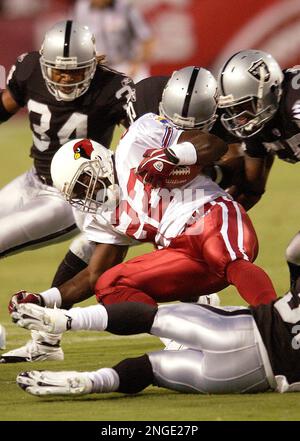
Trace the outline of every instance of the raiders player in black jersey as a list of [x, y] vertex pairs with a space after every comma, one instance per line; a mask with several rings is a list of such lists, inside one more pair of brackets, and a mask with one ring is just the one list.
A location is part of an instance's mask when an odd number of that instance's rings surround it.
[[[32, 52], [19, 57], [8, 75], [7, 88], [0, 93], [0, 122], [6, 121], [22, 107], [27, 107], [33, 142], [30, 154], [33, 160], [33, 167], [0, 190], [0, 257], [30, 249], [46, 245], [50, 242], [65, 240], [78, 233], [76, 222], [80, 228], [83, 214], [76, 213], [51, 184], [50, 167], [52, 157], [59, 147], [70, 139], [90, 137], [109, 148], [115, 126], [122, 123], [127, 125], [125, 108], [128, 96], [132, 94], [132, 81], [127, 77], [106, 67], [103, 63], [104, 56], [96, 56], [94, 36], [90, 32], [87, 27], [71, 21], [64, 21], [56, 24], [47, 32], [40, 52]], [[88, 262], [94, 248], [92, 243], [86, 241], [80, 236], [72, 243], [70, 257], [79, 267], [84, 261]]]
[[91, 372], [49, 371], [32, 371], [20, 373], [17, 377], [17, 382], [22, 389], [34, 395], [65, 395], [113, 392], [136, 393], [151, 385], [168, 388], [179, 392], [218, 393], [249, 393], [273, 390], [279, 392], [300, 391], [300, 297], [290, 293], [271, 303], [254, 307], [222, 307], [216, 308], [211, 306], [180, 303], [155, 307], [141, 303], [129, 302], [103, 306], [99, 305], [67, 310], [51, 309], [29, 304], [19, 305], [18, 309], [13, 315], [13, 320], [20, 326], [41, 331], [54, 332], [63, 332], [69, 330], [84, 330], [107, 331], [120, 335], [136, 334], [146, 332], [159, 337], [167, 344], [166, 350], [151, 352], [140, 357], [123, 360], [112, 368], [102, 368]]
[[[219, 106], [222, 111], [219, 126], [221, 122], [233, 139], [243, 141], [245, 147], [244, 178], [235, 197], [246, 209], [251, 208], [261, 197], [265, 190], [266, 182], [275, 157], [293, 164], [300, 162], [300, 70], [296, 67], [282, 71], [279, 65], [271, 55], [259, 50], [244, 50], [234, 55], [226, 61], [220, 72], [219, 79], [220, 99]], [[290, 286], [293, 291], [300, 292], [300, 232], [292, 240], [286, 251], [287, 260], [290, 271]]]

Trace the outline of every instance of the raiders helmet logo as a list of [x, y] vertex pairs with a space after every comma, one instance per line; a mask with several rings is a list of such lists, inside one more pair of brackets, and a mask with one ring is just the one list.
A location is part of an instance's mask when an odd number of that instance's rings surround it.
[[261, 59], [259, 61], [253, 62], [248, 70], [249, 73], [253, 76], [259, 81], [261, 80], [261, 68], [263, 68], [264, 74], [264, 82], [267, 82], [270, 78], [270, 73], [268, 67], [265, 62]]

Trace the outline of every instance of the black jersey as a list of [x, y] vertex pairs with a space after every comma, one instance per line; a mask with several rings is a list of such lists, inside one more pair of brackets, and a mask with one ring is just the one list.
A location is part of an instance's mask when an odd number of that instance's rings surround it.
[[129, 78], [104, 66], [97, 66], [96, 72], [88, 90], [80, 97], [72, 101], [58, 101], [48, 90], [42, 75], [39, 60], [40, 55], [37, 51], [20, 56], [10, 72], [8, 83], [8, 89], [19, 106], [27, 106], [33, 138], [33, 142], [30, 155], [33, 159], [38, 174], [46, 179], [46, 183], [51, 183], [50, 170], [51, 159], [60, 146], [72, 139], [86, 137], [90, 138], [109, 148], [115, 125], [126, 119], [126, 104], [128, 96], [132, 94], [132, 88], [133, 84]]
[[251, 307], [251, 311], [263, 340], [269, 356], [274, 375], [284, 375], [290, 384], [296, 382], [300, 382], [300, 300], [299, 296], [292, 296], [292, 294], [288, 294], [276, 301], [266, 305], [260, 305], [256, 307]]
[[294, 69], [289, 69], [284, 72], [283, 91], [279, 107], [273, 118], [268, 122], [258, 134], [244, 140], [247, 153], [252, 157], [264, 157], [270, 153], [277, 155], [279, 159], [292, 163], [300, 162], [300, 70]]
[[143, 115], [150, 112], [152, 113], [159, 114], [159, 104], [162, 98], [162, 93], [166, 84], [170, 77], [164, 76], [152, 76], [144, 79], [135, 84], [135, 91], [131, 97], [127, 107], [127, 111], [128, 117], [131, 123]]

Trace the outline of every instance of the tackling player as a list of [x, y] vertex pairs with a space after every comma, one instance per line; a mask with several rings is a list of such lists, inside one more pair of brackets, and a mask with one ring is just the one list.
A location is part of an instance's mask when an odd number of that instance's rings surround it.
[[151, 385], [186, 393], [255, 393], [273, 390], [279, 392], [291, 392], [300, 391], [300, 353], [299, 349], [300, 309], [299, 294], [293, 297], [290, 293], [283, 297], [266, 305], [261, 305], [254, 307], [230, 307], [216, 308], [211, 306], [179, 303], [157, 307], [140, 303], [130, 302], [111, 305], [96, 305], [83, 308], [73, 308], [69, 310], [56, 310], [28, 304], [19, 305], [17, 312], [13, 313], [13, 320], [20, 326], [50, 332], [63, 332], [67, 330], [83, 330], [106, 331], [119, 335], [145, 333], [174, 340], [166, 349], [148, 353], [139, 357], [125, 359], [111, 368], [103, 368], [89, 372], [63, 371], [59, 372], [47, 371], [32, 371], [20, 373], [17, 377], [17, 384], [28, 393], [39, 396], [48, 395], [77, 395], [95, 393], [121, 392], [126, 394], [136, 393]]
[[[245, 146], [245, 175], [235, 197], [247, 210], [258, 202], [265, 190], [266, 182], [275, 157], [293, 164], [300, 162], [300, 113], [299, 109], [300, 95], [300, 71], [298, 67], [293, 68], [282, 71], [275, 59], [269, 54], [259, 50], [244, 50], [230, 57], [225, 63], [220, 71], [219, 80], [220, 99], [219, 107], [223, 112], [221, 116], [221, 121], [226, 130], [237, 139], [242, 140]], [[293, 292], [300, 292], [300, 233], [296, 234], [286, 250], [286, 256], [290, 272], [290, 285]]]

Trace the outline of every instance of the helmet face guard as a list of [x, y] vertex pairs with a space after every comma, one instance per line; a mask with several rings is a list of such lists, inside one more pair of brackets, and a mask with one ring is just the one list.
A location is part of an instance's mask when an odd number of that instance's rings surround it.
[[222, 96], [220, 99], [219, 107], [225, 109], [225, 113], [222, 114], [220, 119], [225, 128], [231, 133], [239, 137], [244, 138], [250, 137], [258, 133], [263, 128], [265, 123], [271, 119], [277, 109], [275, 106], [270, 105], [259, 111], [258, 101], [256, 97], [251, 97], [245, 98], [237, 102], [232, 102], [230, 106], [226, 105], [222, 106]]
[[74, 176], [69, 185], [65, 188], [64, 193], [67, 201], [72, 205], [76, 206], [80, 211], [92, 213], [96, 213], [109, 199], [108, 192], [108, 188], [115, 182], [110, 180], [106, 171], [102, 164], [100, 159], [96, 159], [84, 163], [78, 168], [77, 172]]
[[[85, 93], [88, 89], [95, 72], [97, 63], [95, 59], [88, 60], [87, 62], [77, 64], [76, 57], [68, 58], [57, 57], [56, 62], [54, 63], [41, 57], [40, 61], [42, 73], [44, 79], [48, 90], [59, 101], [72, 101]], [[82, 72], [82, 80], [65, 83], [57, 82], [53, 80], [53, 69], [64, 72], [69, 71], [71, 76], [75, 70], [78, 76], [78, 72]]]

